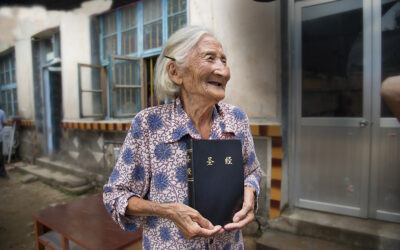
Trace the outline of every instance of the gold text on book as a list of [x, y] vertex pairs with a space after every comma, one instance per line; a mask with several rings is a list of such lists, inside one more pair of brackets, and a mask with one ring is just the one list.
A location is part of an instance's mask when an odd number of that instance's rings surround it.
[[228, 165], [232, 165], [232, 158], [233, 157], [229, 156], [225, 158], [225, 164]]
[[207, 164], [207, 166], [212, 166], [214, 162], [212, 159], [212, 157], [208, 157]]
[[192, 175], [191, 170], [191, 168], [188, 168], [187, 171], [188, 176], [191, 176]]
[[190, 156], [188, 155], [187, 154], [186, 159], [187, 163], [189, 164], [191, 160]]

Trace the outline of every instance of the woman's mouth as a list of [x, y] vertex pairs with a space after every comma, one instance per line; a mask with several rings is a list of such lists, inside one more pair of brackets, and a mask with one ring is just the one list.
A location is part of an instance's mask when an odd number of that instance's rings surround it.
[[210, 81], [207, 83], [215, 86], [220, 87], [223, 85], [221, 83], [217, 82]]

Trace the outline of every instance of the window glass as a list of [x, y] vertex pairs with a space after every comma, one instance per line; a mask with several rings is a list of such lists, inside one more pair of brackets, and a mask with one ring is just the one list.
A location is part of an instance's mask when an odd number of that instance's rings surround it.
[[[382, 17], [381, 21], [382, 31], [381, 37], [382, 35], [382, 62], [381, 67], [382, 77], [382, 81], [386, 78], [392, 76], [400, 74], [400, 8], [400, 2], [393, 0], [382, 4]], [[394, 117], [393, 113], [389, 109], [385, 102], [381, 102], [381, 117]]]
[[103, 36], [107, 36], [116, 33], [117, 29], [116, 14], [115, 10], [114, 12], [108, 13], [103, 16]]
[[112, 35], [114, 36], [107, 37], [103, 39], [103, 50], [104, 52], [103, 59], [107, 60], [109, 55], [112, 54], [117, 54], [117, 37], [116, 35]]
[[168, 36], [169, 36], [176, 31], [181, 28], [185, 26], [186, 26], [187, 21], [186, 16], [186, 0], [170, 0], [168, 3]]
[[144, 50], [161, 47], [162, 45], [162, 0], [148, 0], [143, 2], [143, 19], [144, 23], [143, 32], [143, 38]]
[[18, 110], [18, 103], [17, 94], [17, 90], [15, 87], [13, 90], [12, 88], [13, 96], [13, 103], [12, 103], [14, 111], [14, 114], [17, 114]]
[[103, 59], [107, 60], [108, 56], [108, 55], [117, 53], [117, 18], [115, 10], [114, 12], [108, 13], [103, 16], [103, 23], [102, 21], [103, 27]]
[[125, 8], [121, 9], [121, 27], [122, 31], [121, 36], [122, 44], [121, 46], [122, 50], [122, 54], [125, 55], [131, 54], [137, 52], [137, 5], [133, 5]]
[[308, 7], [302, 9], [302, 106], [302, 117], [362, 117], [363, 107], [363, 27], [362, 0], [349, 0], [329, 3], [322, 5], [316, 5]]
[[141, 108], [141, 93], [140, 70], [140, 61], [136, 60], [129, 60], [117, 59], [114, 64], [115, 94], [115, 109], [116, 115], [122, 115], [138, 113]]
[[15, 116], [18, 109], [17, 106], [17, 93], [16, 89], [15, 66], [15, 57], [14, 52], [12, 52], [0, 57], [0, 93], [1, 91], [0, 98], [0, 106], [6, 114], [7, 117]]
[[12, 90], [8, 90], [10, 91], [7, 91], [7, 114], [12, 114]]

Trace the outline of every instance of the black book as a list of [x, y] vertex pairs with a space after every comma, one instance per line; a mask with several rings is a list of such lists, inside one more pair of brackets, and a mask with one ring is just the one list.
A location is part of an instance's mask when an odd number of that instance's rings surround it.
[[189, 206], [199, 211], [201, 215], [209, 220], [214, 225], [219, 225], [223, 226], [231, 222], [235, 213], [242, 208], [244, 188], [244, 174], [241, 144], [241, 140], [198, 140], [189, 138], [187, 144], [188, 181], [189, 201]]

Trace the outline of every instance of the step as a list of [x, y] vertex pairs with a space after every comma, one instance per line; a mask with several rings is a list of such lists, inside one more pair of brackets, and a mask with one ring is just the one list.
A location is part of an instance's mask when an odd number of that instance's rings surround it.
[[36, 165], [42, 166], [51, 169], [55, 169], [62, 172], [75, 175], [78, 176], [85, 176], [85, 178], [88, 174], [87, 172], [76, 166], [62, 161], [59, 161], [53, 160], [48, 157], [40, 157], [36, 159]]
[[273, 219], [269, 221], [269, 228], [298, 235], [312, 237], [325, 240], [332, 241], [342, 244], [358, 248], [367, 249], [400, 249], [400, 224], [374, 220], [353, 217], [296, 208], [286, 209], [279, 218]]
[[256, 250], [309, 250], [313, 249], [317, 250], [321, 249], [328, 250], [353, 250], [356, 248], [343, 245], [337, 243], [305, 236], [301, 236], [285, 232], [277, 231], [278, 230], [267, 229], [262, 235], [256, 242]]
[[80, 194], [85, 192], [92, 188], [92, 184], [91, 186], [86, 179], [81, 177], [55, 170], [53, 170], [39, 166], [35, 165], [27, 164], [21, 162], [13, 164], [17, 169], [26, 173], [31, 174], [37, 176], [41, 180], [49, 184], [54, 185], [67, 192], [75, 194]]

